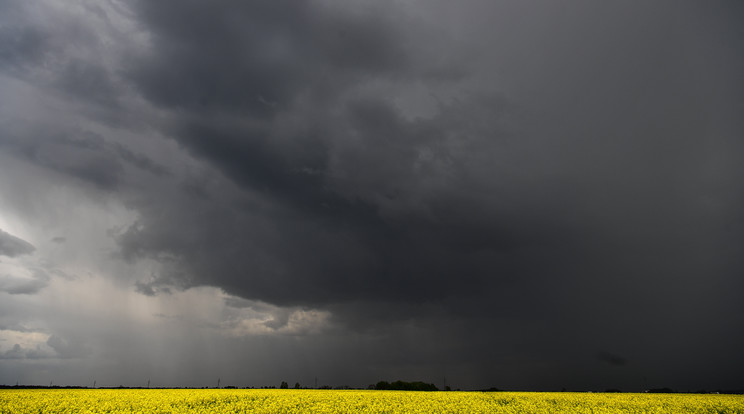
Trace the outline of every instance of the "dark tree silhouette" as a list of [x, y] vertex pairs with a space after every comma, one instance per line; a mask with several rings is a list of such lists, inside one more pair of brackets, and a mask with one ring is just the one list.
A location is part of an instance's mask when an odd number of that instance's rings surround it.
[[376, 384], [375, 387], [376, 390], [396, 390], [419, 391], [438, 391], [438, 388], [433, 384], [425, 383], [420, 381], [410, 382], [406, 382], [398, 380], [392, 383], [388, 383], [387, 381], [381, 381]]

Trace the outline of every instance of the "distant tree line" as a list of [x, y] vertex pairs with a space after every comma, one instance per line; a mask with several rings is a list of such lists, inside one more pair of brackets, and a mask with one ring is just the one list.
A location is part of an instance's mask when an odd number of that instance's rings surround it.
[[375, 385], [374, 390], [393, 390], [416, 391], [438, 391], [438, 388], [434, 384], [426, 383], [419, 381], [411, 382], [407, 382], [398, 380], [391, 383], [384, 381], [380, 381]]
[[[390, 383], [386, 381], [381, 381], [376, 384], [370, 384], [368, 389], [381, 390], [427, 391], [440, 391], [435, 385], [418, 381], [416, 382], [405, 382], [400, 380]], [[744, 395], [744, 389], [726, 389], [708, 390], [702, 389], [691, 391], [680, 391], [664, 387], [666, 388], [656, 388], [645, 390], [646, 393], [683, 393], [706, 394], [725, 394]], [[0, 389], [85, 389], [89, 389], [89, 386], [33, 385], [24, 385], [18, 384], [14, 385], [0, 384]], [[240, 387], [230, 385], [222, 387], [226, 389], [251, 389], [255, 388], [268, 389], [275, 389], [275, 386], [250, 387], [252, 386]], [[115, 386], [97, 387], [101, 389], [143, 389], [144, 387], [118, 385], [120, 386]], [[326, 385], [314, 387], [307, 387], [317, 389], [357, 389], [347, 386], [337, 386], [333, 387]], [[180, 389], [194, 389], [201, 388], [205, 389], [211, 387], [169, 387], [155, 387], [157, 388]], [[484, 392], [504, 391], [498, 388], [492, 387], [491, 388], [478, 390]], [[291, 386], [285, 381], [281, 381], [279, 389], [287, 389]], [[610, 393], [624, 392], [617, 389], [608, 389], [603, 392]], [[300, 383], [294, 383], [294, 389], [301, 389]], [[569, 392], [565, 388], [560, 392]], [[446, 392], [451, 387], [446, 387]]]

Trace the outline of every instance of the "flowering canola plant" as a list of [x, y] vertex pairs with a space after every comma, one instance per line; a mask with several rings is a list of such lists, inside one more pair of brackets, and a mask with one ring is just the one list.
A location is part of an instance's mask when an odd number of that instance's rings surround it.
[[323, 390], [231, 389], [0, 389], [0, 413], [185, 413], [417, 413], [620, 413], [639, 413], [662, 414], [697, 413], [744, 414], [744, 395], [578, 393], [482, 392], [422, 392], [400, 391]]

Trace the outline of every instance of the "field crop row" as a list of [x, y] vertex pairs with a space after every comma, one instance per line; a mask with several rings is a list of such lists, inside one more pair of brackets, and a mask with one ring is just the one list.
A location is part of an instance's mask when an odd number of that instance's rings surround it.
[[0, 389], [0, 413], [22, 414], [27, 413], [287, 413], [560, 413], [660, 413], [678, 414], [691, 413], [744, 414], [744, 395], [658, 394], [549, 393], [503, 392], [486, 393], [478, 392], [420, 392], [398, 391], [321, 390], [205, 389], [48, 389]]

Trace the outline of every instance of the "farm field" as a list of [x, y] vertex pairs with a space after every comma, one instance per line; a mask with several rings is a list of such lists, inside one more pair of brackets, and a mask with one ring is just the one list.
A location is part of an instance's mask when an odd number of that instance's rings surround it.
[[744, 396], [738, 395], [563, 393], [498, 392], [425, 392], [391, 391], [334, 390], [191, 389], [8, 389], [0, 391], [0, 413], [232, 413], [496, 413], [694, 413], [744, 413]]

